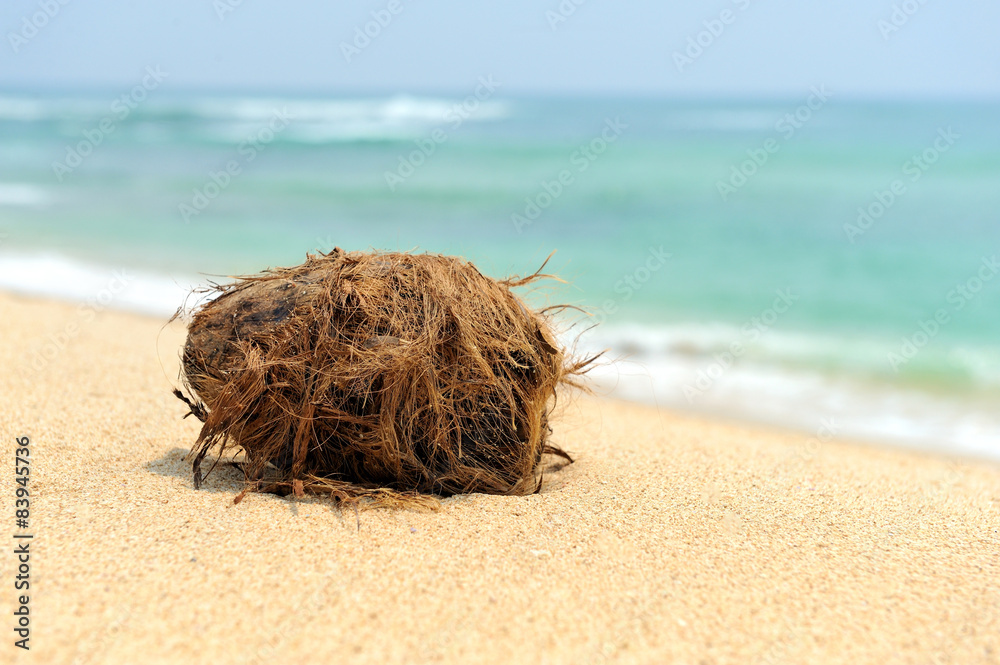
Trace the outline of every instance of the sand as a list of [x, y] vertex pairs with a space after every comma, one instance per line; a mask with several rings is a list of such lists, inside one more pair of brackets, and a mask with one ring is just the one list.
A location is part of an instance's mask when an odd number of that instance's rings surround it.
[[153, 319], [117, 312], [92, 314], [72, 306], [0, 295], [3, 449], [4, 542], [13, 543], [13, 437], [29, 435], [33, 444], [31, 652], [13, 648], [14, 556], [0, 556], [0, 612], [4, 618], [0, 661], [47, 663], [491, 663], [1000, 663], [1000, 469], [994, 464], [837, 442], [818, 444], [802, 434], [720, 423], [594, 398], [563, 400], [554, 439], [578, 456], [578, 463], [548, 475], [543, 493], [526, 497], [467, 496], [444, 500], [440, 511], [342, 511], [321, 500], [252, 495], [234, 506], [241, 479], [232, 468], [220, 468], [195, 492], [185, 456], [200, 427], [171, 394], [183, 331]]

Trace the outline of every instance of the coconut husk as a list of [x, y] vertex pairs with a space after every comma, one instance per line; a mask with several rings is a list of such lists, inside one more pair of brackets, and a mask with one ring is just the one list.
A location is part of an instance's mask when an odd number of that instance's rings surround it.
[[348, 501], [367, 497], [382, 505], [471, 492], [519, 495], [539, 490], [542, 457], [550, 453], [571, 461], [570, 456], [550, 442], [548, 421], [559, 385], [573, 384], [593, 359], [573, 360], [556, 341], [547, 313], [534, 311], [510, 290], [546, 275], [499, 281], [482, 275], [470, 262], [448, 256], [402, 253], [346, 253], [338, 248], [328, 254], [310, 255], [301, 266], [276, 269], [211, 288], [215, 296], [192, 315], [182, 361], [182, 376], [190, 396], [174, 391], [204, 424], [192, 451], [195, 487], [202, 483], [202, 461], [213, 451], [220, 459], [230, 448], [243, 453], [241, 465], [251, 490], [288, 494], [323, 493]]

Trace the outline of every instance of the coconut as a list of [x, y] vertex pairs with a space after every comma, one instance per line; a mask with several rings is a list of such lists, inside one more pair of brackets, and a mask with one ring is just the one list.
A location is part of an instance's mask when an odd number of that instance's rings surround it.
[[208, 453], [240, 452], [249, 489], [283, 494], [324, 493], [346, 501], [368, 497], [384, 503], [414, 497], [478, 492], [519, 496], [540, 489], [542, 456], [554, 454], [572, 463], [570, 456], [549, 441], [549, 418], [560, 385], [573, 385], [593, 359], [572, 359], [555, 338], [549, 310], [534, 311], [510, 290], [546, 276], [538, 272], [526, 278], [490, 279], [463, 259], [433, 254], [344, 252], [338, 248], [327, 254], [309, 255], [301, 266], [271, 270], [210, 289], [216, 293], [191, 318], [182, 359], [182, 379], [190, 396], [174, 391], [204, 424], [192, 451], [195, 487], [202, 483], [201, 464]]

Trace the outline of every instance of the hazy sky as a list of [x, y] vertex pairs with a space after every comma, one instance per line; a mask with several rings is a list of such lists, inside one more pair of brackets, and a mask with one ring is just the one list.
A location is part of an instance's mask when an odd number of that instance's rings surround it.
[[[822, 83], [846, 96], [1000, 96], [1000, 3], [990, 0], [708, 0], [495, 0], [359, 0], [355, 2], [235, 0], [112, 1], [102, 0], [4, 0], [0, 13], [4, 42], [0, 51], [0, 87], [120, 87], [138, 84], [146, 65], [160, 65], [175, 89], [426, 92], [471, 90], [479, 76], [492, 74], [508, 93], [795, 94]], [[384, 25], [368, 44], [345, 57], [341, 43], [354, 45], [355, 33], [381, 11]], [[679, 67], [675, 52], [682, 53], [699, 36], [705, 48]]]

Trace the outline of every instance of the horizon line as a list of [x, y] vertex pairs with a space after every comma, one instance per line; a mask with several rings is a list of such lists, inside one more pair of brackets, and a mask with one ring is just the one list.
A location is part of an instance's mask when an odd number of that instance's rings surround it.
[[[566, 90], [550, 91], [526, 89], [497, 95], [500, 99], [581, 100], [596, 101], [604, 99], [655, 101], [777, 101], [794, 100], [810, 90], [773, 92], [709, 91], [705, 92], [641, 90]], [[282, 87], [230, 87], [189, 86], [162, 92], [167, 96], [265, 97], [272, 96], [295, 98], [322, 98], [335, 99], [365, 97], [387, 98], [396, 97], [442, 97], [459, 99], [467, 96], [468, 90], [435, 88], [404, 89], [379, 87], [330, 89]], [[882, 94], [858, 91], [837, 94], [838, 100], [852, 102], [879, 103], [1000, 103], [1000, 92], [993, 94], [980, 93], [944, 94], [921, 92]], [[0, 81], [0, 94], [36, 95], [115, 94], [126, 88], [107, 84], [71, 86], [6, 84]]]

